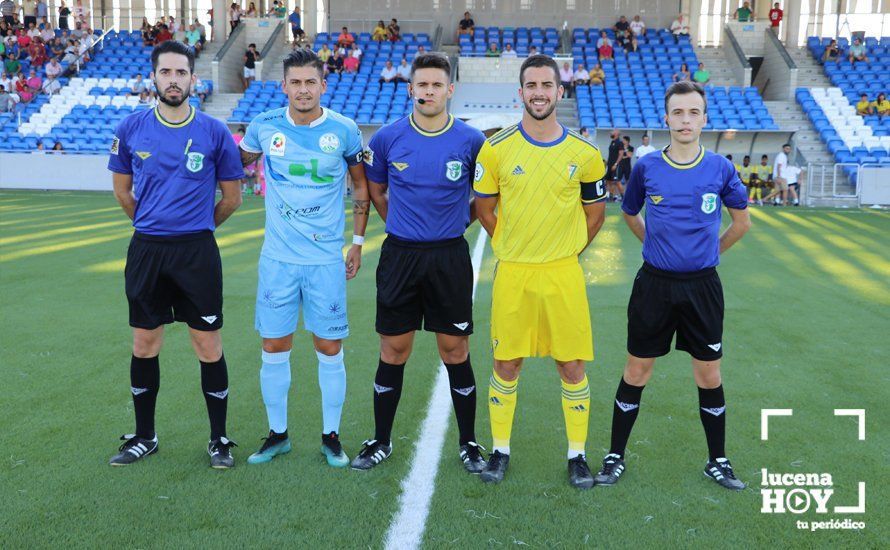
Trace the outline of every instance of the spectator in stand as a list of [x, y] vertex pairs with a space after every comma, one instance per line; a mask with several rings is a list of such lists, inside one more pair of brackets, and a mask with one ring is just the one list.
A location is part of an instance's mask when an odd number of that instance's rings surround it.
[[37, 75], [36, 69], [32, 68], [29, 71], [28, 77], [26, 80], [26, 84], [34, 97], [41, 92], [43, 88], [43, 79]]
[[28, 84], [28, 79], [21, 77], [16, 81], [16, 93], [18, 94], [21, 103], [28, 103], [34, 98], [34, 93]]
[[11, 75], [17, 75], [21, 68], [21, 64], [16, 54], [12, 51], [7, 54], [7, 58], [5, 62], [5, 71]]
[[69, 30], [69, 24], [68, 19], [71, 14], [71, 10], [67, 7], [64, 0], [62, 0], [60, 5], [58, 9], [58, 19], [59, 29], [64, 30]]
[[684, 15], [680, 13], [677, 19], [674, 20], [671, 25], [670, 30], [674, 37], [677, 42], [681, 36], [689, 36], [689, 27]]
[[398, 74], [396, 69], [390, 60], [386, 60], [385, 67], [381, 70], [380, 77], [378, 82], [381, 84], [393, 82], [396, 80]]
[[580, 135], [584, 140], [592, 143], [589, 131], [587, 127], [586, 126], [582, 126], [579, 130]]
[[639, 37], [643, 36], [645, 33], [646, 27], [644, 23], [641, 19], [640, 15], [635, 15], [633, 19], [630, 23], [630, 29], [634, 36]]
[[411, 82], [411, 65], [407, 63], [407, 59], [403, 57], [400, 64], [397, 68], [397, 73], [396, 80], [403, 82]]
[[84, 25], [89, 21], [90, 15], [89, 11], [83, 5], [81, 0], [76, 0], [74, 8], [74, 13], [75, 21]]
[[630, 25], [625, 16], [621, 15], [619, 19], [613, 27], [613, 31], [615, 32], [616, 40], [620, 46], [624, 46], [627, 41], [629, 41]]
[[512, 44], [508, 42], [505, 45], [504, 49], [501, 53], [501, 58], [517, 58], [517, 52], [513, 49]]
[[876, 101], [871, 104], [875, 114], [882, 118], [890, 115], [890, 101], [887, 100], [884, 92], [878, 94]]
[[48, 44], [51, 56], [61, 59], [64, 54], [64, 44], [60, 38], [55, 38]]
[[496, 42], [491, 42], [489, 48], [485, 53], [485, 57], [500, 57], [500, 52], [498, 46]]
[[191, 24], [185, 32], [185, 39], [195, 48], [196, 56], [200, 54], [202, 47], [200, 31], [196, 28], [194, 24]]
[[243, 57], [244, 62], [242, 82], [245, 90], [249, 87], [249, 83], [256, 79], [256, 67], [255, 63], [260, 60], [260, 56], [256, 49], [256, 44], [250, 43]]
[[577, 86], [585, 86], [589, 84], [591, 79], [590, 75], [583, 65], [579, 63], [573, 75], [573, 83]]
[[21, 4], [23, 15], [23, 24], [26, 29], [30, 28], [32, 24], [36, 26], [37, 19], [36, 16], [36, 0], [22, 0]]
[[43, 66], [48, 60], [46, 48], [41, 38], [39, 37], [32, 41], [27, 50], [30, 60], [31, 65], [36, 66]]
[[332, 55], [332, 51], [327, 44], [323, 44], [321, 49], [317, 53], [318, 58], [324, 63], [328, 61]]
[[64, 154], [64, 149], [62, 143], [58, 141], [57, 140], [53, 146], [52, 151], [58, 154]]
[[59, 63], [57, 58], [53, 57], [45, 66], [46, 82], [44, 85], [44, 91], [48, 94], [54, 94], [60, 91], [61, 86], [57, 80], [63, 73], [63, 66]]
[[143, 17], [142, 25], [140, 30], [144, 47], [153, 45], [155, 35], [154, 28], [148, 21], [147, 17]]
[[36, 38], [40, 38], [41, 34], [40, 30], [35, 23], [31, 23], [27, 29], [26, 33], [32, 41]]
[[29, 46], [31, 42], [31, 38], [23, 28], [21, 28], [17, 31], [16, 36], [17, 44], [20, 49], [25, 50]]
[[650, 145], [650, 137], [647, 133], [642, 136], [642, 145], [637, 148], [635, 152], [635, 156], [637, 160], [650, 153], [656, 151], [656, 148]]
[[598, 62], [594, 67], [589, 73], [591, 85], [603, 85], [605, 81], [605, 72], [602, 67]]
[[233, 2], [230, 6], [228, 13], [229, 20], [230, 26], [230, 30], [233, 30], [239, 25], [242, 14], [242, 10], [238, 4]]
[[358, 43], [354, 43], [348, 53], [349, 56], [355, 57], [358, 61], [360, 63], [363, 52]]
[[16, 7], [15, 3], [11, 0], [2, 0], [0, 3], [0, 14], [2, 14], [3, 20], [7, 25], [12, 25], [14, 22], [14, 15], [16, 12]]
[[858, 61], [861, 62], [868, 62], [866, 46], [862, 42], [858, 37], [854, 41], [853, 45], [850, 46], [848, 54], [848, 58], [851, 64], [853, 64]]
[[[360, 58], [352, 54], [352, 50], [344, 59], [343, 62], [344, 71], [347, 73], [355, 73], [358, 71], [360, 63]], [[353, 47], [357, 46], [353, 43]]]
[[202, 105], [207, 97], [209, 93], [209, 89], [207, 83], [199, 77], [196, 77], [196, 81], [194, 89], [194, 95], [199, 98]]
[[204, 25], [200, 23], [198, 19], [196, 18], [193, 23], [199, 33], [200, 37], [199, 42], [202, 48], [202, 50], [206, 42], [206, 29]]
[[172, 35], [176, 36], [175, 35], [180, 29], [174, 17], [170, 15], [167, 22], [168, 29]]
[[158, 45], [162, 43], [173, 39], [173, 35], [165, 24], [162, 24], [158, 33], [155, 39], [155, 45]]
[[194, 44], [192, 44], [188, 38], [189, 37], [184, 37], [182, 41], [184, 45], [186, 45], [193, 56], [198, 57], [198, 53], [196, 48]]
[[305, 33], [302, 27], [302, 22], [300, 10], [301, 9], [297, 5], [288, 17], [288, 21], [291, 29], [293, 42], [301, 41]]
[[396, 18], [392, 18], [391, 21], [387, 27], [388, 39], [392, 42], [396, 42], [400, 40], [401, 36], [400, 31], [400, 27]]
[[62, 59], [62, 63], [69, 64], [74, 63], [78, 58], [78, 51], [75, 39], [69, 39], [66, 47], [64, 51], [64, 55]]
[[245, 17], [255, 18], [258, 17], [258, 12], [256, 6], [254, 2], [250, 2], [247, 12], [245, 13]]
[[678, 72], [673, 74], [673, 82], [687, 81], [692, 79], [691, 74], [686, 63], [682, 63], [680, 68]]
[[697, 70], [693, 73], [692, 77], [693, 81], [702, 84], [707, 84], [710, 80], [710, 73], [704, 67], [704, 63], [699, 63]]
[[425, 53], [426, 53], [425, 47], [422, 45], [418, 45], [417, 50], [415, 54], [415, 58], [416, 57]]
[[564, 89], [564, 98], [570, 98], [574, 89], [574, 74], [569, 63], [565, 61], [559, 73], [560, 75], [560, 82]]
[[349, 32], [347, 27], [343, 26], [341, 30], [336, 43], [338, 47], [350, 47], [355, 41], [354, 36]]
[[840, 51], [836, 40], [832, 39], [830, 43], [826, 48], [823, 54], [822, 59], [823, 62], [830, 61], [840, 62]]
[[386, 27], [383, 20], [379, 20], [372, 34], [372, 40], [376, 41], [381, 42], [386, 40], [388, 35]]
[[606, 31], [601, 31], [600, 37], [597, 43], [597, 48], [600, 61], [607, 59], [613, 59], [614, 53], [612, 42], [608, 37]]
[[773, 7], [769, 12], [769, 17], [771, 28], [778, 35], [778, 29], [780, 24], [783, 19], [784, 12], [780, 7], [780, 3], [776, 2]]
[[145, 81], [142, 74], [136, 74], [130, 82], [130, 90], [129, 95], [134, 96], [140, 96], [144, 92], [148, 91], [149, 89], [148, 83]]
[[55, 37], [55, 33], [51, 27], [49, 23], [41, 23], [39, 26], [40, 36], [44, 43], [48, 45]]
[[71, 31], [70, 36], [76, 40], [80, 40], [83, 36], [84, 32], [82, 28], [84, 24], [79, 21], [75, 22], [75, 28]]
[[860, 101], [856, 105], [856, 111], [858, 115], [863, 116], [870, 115], [874, 114], [874, 110], [871, 102], [870, 102], [866, 93], [862, 93], [860, 97]]
[[470, 17], [470, 12], [466, 11], [463, 16], [463, 19], [460, 20], [458, 28], [458, 35], [466, 35], [473, 36], [474, 32], [475, 25], [474, 20]]
[[6, 88], [3, 84], [0, 84], [0, 112], [4, 113], [9, 112], [13, 110], [16, 102], [8, 92]]
[[5, 71], [4, 71], [0, 77], [0, 85], [4, 86], [8, 93], [12, 93], [14, 92], [16, 80], [13, 75]]
[[528, 57], [530, 57], [538, 54], [538, 50], [536, 46], [532, 45], [529, 48], [528, 53]]
[[750, 7], [750, 2], [744, 1], [742, 7], [737, 8], [734, 14], [734, 18], [740, 22], [744, 22], [753, 21], [753, 13]]
[[139, 105], [148, 105], [152, 107], [156, 105], [156, 100], [152, 96], [149, 91], [145, 91], [140, 94], [139, 99]]
[[342, 73], [344, 66], [344, 57], [340, 55], [339, 50], [335, 50], [327, 62], [327, 67], [328, 73], [335, 73], [339, 74]]
[[629, 41], [625, 41], [625, 50], [629, 53], [634, 53], [639, 52], [639, 42], [637, 36], [631, 34]]

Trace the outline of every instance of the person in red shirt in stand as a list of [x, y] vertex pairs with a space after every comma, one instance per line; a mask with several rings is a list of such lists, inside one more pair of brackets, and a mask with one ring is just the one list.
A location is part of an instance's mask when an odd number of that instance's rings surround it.
[[780, 7], [780, 2], [775, 2], [773, 9], [770, 10], [769, 15], [769, 19], [771, 23], [771, 26], [776, 32], [783, 18], [783, 11]]
[[157, 35], [155, 39], [155, 46], [162, 43], [173, 39], [173, 36], [166, 25], [162, 23], [160, 32]]

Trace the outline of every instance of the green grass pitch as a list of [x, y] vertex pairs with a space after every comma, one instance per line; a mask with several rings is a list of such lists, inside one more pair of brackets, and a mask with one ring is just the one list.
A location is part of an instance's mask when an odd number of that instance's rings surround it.
[[[452, 418], [423, 539], [424, 547], [841, 547], [878, 548], [887, 542], [888, 394], [887, 337], [890, 332], [890, 216], [886, 212], [762, 208], [753, 212], [754, 229], [724, 257], [720, 271], [726, 294], [724, 381], [728, 407], [727, 451], [748, 490], [730, 494], [701, 475], [707, 452], [687, 355], [676, 351], [658, 362], [629, 445], [628, 469], [619, 486], [577, 492], [565, 482], [565, 440], [558, 377], [550, 360], [529, 360], [521, 374], [510, 470], [505, 483], [491, 488], [464, 473], [457, 458], [456, 429]], [[319, 452], [320, 409], [315, 360], [308, 333], [297, 333], [290, 410], [294, 451], [266, 466], [248, 467], [245, 461], [267, 429], [259, 386], [259, 339], [253, 329], [253, 306], [263, 221], [262, 201], [252, 198], [217, 232], [225, 271], [225, 323], [223, 339], [230, 372], [229, 436], [239, 443], [234, 471], [221, 472], [208, 469], [206, 412], [199, 385], [199, 369], [182, 326], [169, 327], [163, 352], [157, 422], [161, 452], [134, 467], [113, 469], [106, 465], [120, 435], [133, 429], [128, 373], [131, 340], [121, 274], [131, 228], [110, 194], [2, 192], [0, 200], [0, 548], [274, 546], [380, 548], [394, 514], [426, 410], [438, 360], [432, 335], [420, 334], [407, 369], [391, 459], [369, 473], [330, 469]], [[613, 396], [625, 359], [626, 306], [634, 273], [640, 263], [640, 246], [610, 204], [605, 227], [582, 258], [594, 328], [596, 359], [588, 368], [593, 402], [587, 452], [594, 469], [608, 446]], [[351, 335], [345, 344], [349, 386], [341, 438], [350, 457], [373, 432], [372, 383], [379, 347], [374, 329], [374, 272], [384, 228], [375, 214], [369, 228], [362, 269], [348, 287]], [[760, 469], [776, 472], [829, 472], [836, 490], [829, 505], [856, 505], [856, 482], [867, 482], [866, 514], [761, 514]], [[480, 393], [476, 429], [481, 443], [491, 443], [485, 398], [491, 365], [488, 331], [493, 256], [487, 247], [477, 292], [471, 352]], [[801, 531], [794, 522], [847, 517], [867, 522], [865, 531]], [[793, 407], [795, 416], [771, 421], [769, 442], [760, 440], [760, 409]], [[834, 408], [865, 408], [867, 440], [858, 441], [855, 419], [833, 416]], [[468, 229], [472, 249], [480, 226]]]

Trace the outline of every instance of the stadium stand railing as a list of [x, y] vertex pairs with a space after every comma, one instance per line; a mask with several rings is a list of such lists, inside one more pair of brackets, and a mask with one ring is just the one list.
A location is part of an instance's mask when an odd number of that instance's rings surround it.
[[[360, 33], [356, 40], [363, 52], [359, 69], [356, 73], [330, 74], [326, 77], [328, 89], [321, 99], [322, 105], [353, 119], [360, 125], [380, 125], [392, 122], [408, 114], [411, 109], [411, 100], [408, 96], [406, 82], [378, 83], [379, 75], [388, 59], [398, 66], [403, 57], [410, 63], [421, 45], [428, 51], [432, 51], [432, 44], [428, 33], [404, 33], [401, 40], [394, 42], [378, 42], [371, 40], [371, 33]], [[279, 81], [256, 81], [251, 83], [229, 118], [228, 123], [247, 123], [263, 111], [285, 106], [288, 98], [282, 93]], [[333, 50], [336, 34], [318, 33], [313, 47], [317, 52], [325, 43]]]

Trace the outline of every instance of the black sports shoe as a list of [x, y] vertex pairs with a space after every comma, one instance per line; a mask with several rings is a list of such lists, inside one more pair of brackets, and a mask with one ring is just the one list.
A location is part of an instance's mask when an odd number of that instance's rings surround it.
[[351, 468], [355, 470], [369, 470], [390, 456], [392, 449], [392, 444], [386, 445], [376, 440], [367, 440], [363, 442], [363, 447], [359, 454], [351, 461]]
[[729, 460], [725, 458], [718, 458], [714, 461], [710, 461], [705, 465], [704, 474], [711, 478], [717, 483], [723, 487], [732, 490], [740, 491], [746, 488], [746, 484], [736, 478], [733, 469]]
[[581, 489], [591, 489], [594, 485], [594, 478], [586, 461], [583, 455], [580, 455], [568, 460], [568, 466], [569, 482], [573, 487]]
[[124, 442], [119, 448], [119, 453], [113, 456], [108, 463], [112, 466], [127, 466], [149, 455], [156, 453], [158, 449], [158, 439], [157, 435], [152, 439], [147, 439], [139, 437], [134, 434], [127, 434], [120, 437]]
[[499, 483], [504, 479], [508, 466], [510, 458], [509, 454], [504, 454], [499, 451], [494, 451], [489, 457], [486, 467], [480, 474], [480, 479], [486, 483]]
[[231, 447], [237, 446], [235, 442], [230, 440], [225, 437], [221, 437], [208, 443], [208, 453], [210, 456], [210, 467], [217, 469], [227, 469], [234, 466], [234, 460], [231, 453]]
[[466, 470], [472, 474], [479, 474], [485, 469], [486, 463], [480, 451], [485, 448], [475, 442], [471, 441], [466, 444], [460, 446], [459, 455], [462, 462]]
[[349, 463], [349, 458], [343, 450], [337, 432], [331, 432], [328, 434], [322, 434], [322, 439], [321, 452], [326, 458], [328, 464], [333, 467], [346, 467]]
[[618, 454], [610, 453], [604, 456], [602, 468], [594, 478], [595, 485], [603, 485], [610, 486], [616, 484], [625, 469], [625, 462]]

